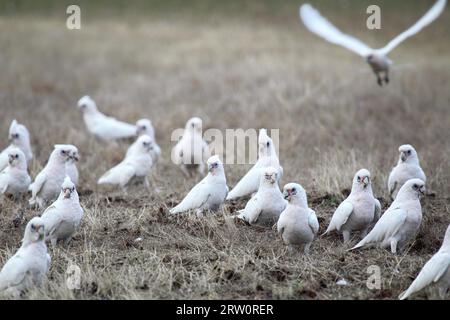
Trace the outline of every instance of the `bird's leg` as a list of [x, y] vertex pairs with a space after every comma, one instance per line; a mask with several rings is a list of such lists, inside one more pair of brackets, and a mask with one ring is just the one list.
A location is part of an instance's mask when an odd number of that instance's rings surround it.
[[57, 238], [51, 238], [51, 241], [50, 239], [52, 247], [56, 247], [57, 245]]
[[380, 73], [376, 73], [377, 78], [377, 82], [379, 86], [383, 86], [383, 81], [381, 77]]
[[309, 255], [311, 244], [312, 243], [307, 243], [306, 245], [305, 243], [304, 249], [304, 253], [305, 255]]
[[386, 84], [388, 84], [390, 80], [389, 77], [389, 71], [387, 70], [386, 69], [385, 74], [384, 80]]
[[147, 176], [146, 178], [145, 176], [144, 181], [144, 186], [148, 189], [146, 190], [150, 191], [150, 184]]
[[343, 234], [344, 244], [348, 243], [350, 240], [350, 231], [346, 230], [345, 230], [341, 233]]
[[397, 245], [398, 243], [396, 239], [391, 239], [390, 245], [391, 247], [391, 252], [394, 254], [396, 254], [397, 250]]
[[361, 240], [362, 238], [363, 240], [368, 233], [368, 228], [365, 229], [360, 232], [360, 234]]

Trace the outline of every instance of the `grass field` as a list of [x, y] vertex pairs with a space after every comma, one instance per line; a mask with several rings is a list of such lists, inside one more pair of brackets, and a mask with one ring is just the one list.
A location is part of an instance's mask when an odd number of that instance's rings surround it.
[[[33, 290], [25, 297], [35, 299], [393, 299], [408, 287], [423, 265], [439, 247], [450, 220], [450, 60], [448, 34], [450, 14], [448, 9], [435, 23], [397, 48], [390, 56], [394, 62], [390, 86], [379, 88], [370, 69], [361, 59], [310, 34], [298, 21], [298, 1], [223, 1], [171, 1], [165, 3], [161, 1], [136, 1], [135, 6], [119, 1], [80, 2], [82, 13], [82, 30], [66, 30], [64, 1], [2, 1], [0, 8], [0, 147], [6, 146], [9, 124], [14, 117], [30, 129], [35, 159], [30, 168], [33, 178], [43, 167], [55, 143], [73, 143], [81, 150], [79, 197], [86, 212], [81, 227], [69, 247], [49, 248], [53, 259], [48, 281], [43, 288]], [[192, 116], [202, 117], [205, 128], [257, 128], [280, 129], [279, 157], [284, 170], [281, 186], [289, 182], [300, 182], [307, 191], [310, 205], [319, 216], [320, 232], [324, 231], [335, 209], [348, 191], [354, 173], [363, 166], [372, 172], [375, 195], [388, 207], [387, 177], [398, 158], [398, 146], [407, 142], [415, 146], [428, 179], [427, 188], [432, 195], [423, 199], [424, 220], [418, 238], [405, 254], [394, 256], [385, 250], [377, 249], [347, 253], [338, 236], [320, 238], [313, 243], [309, 257], [288, 252], [274, 230], [251, 227], [224, 219], [246, 204], [242, 202], [227, 203], [219, 213], [202, 218], [188, 215], [168, 217], [168, 209], [177, 204], [193, 185], [170, 160], [171, 131], [182, 126]], [[98, 141], [88, 134], [76, 105], [77, 99], [86, 94], [92, 95], [102, 112], [130, 122], [146, 116], [152, 120], [164, 156], [152, 173], [153, 193], [137, 187], [126, 194], [97, 187], [96, 181], [106, 170], [121, 160], [127, 148], [125, 143], [113, 146]], [[311, 1], [337, 25], [378, 48], [418, 19], [434, 1], [425, 1], [411, 7], [411, 1]], [[0, 203], [0, 266], [18, 249], [27, 220], [41, 212], [27, 208], [26, 200], [16, 204], [6, 199]], [[365, 28], [366, 8], [369, 3], [381, 4], [383, 12], [382, 30], [370, 31]], [[366, 287], [367, 269], [371, 264], [381, 267], [382, 290], [370, 290]], [[80, 290], [68, 290], [65, 271], [72, 263], [80, 267], [82, 280]], [[230, 165], [225, 167], [228, 185], [233, 186], [251, 165]], [[12, 221], [20, 211], [24, 213], [24, 220], [16, 226]], [[339, 286], [335, 283], [343, 277], [349, 286]]]

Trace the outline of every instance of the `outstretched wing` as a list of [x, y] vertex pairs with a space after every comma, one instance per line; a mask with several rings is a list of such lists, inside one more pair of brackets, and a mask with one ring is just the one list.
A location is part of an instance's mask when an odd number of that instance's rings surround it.
[[382, 48], [377, 50], [380, 54], [386, 55], [402, 42], [408, 38], [421, 31], [425, 27], [427, 26], [439, 17], [443, 11], [446, 5], [446, 0], [438, 0], [430, 10], [419, 20], [411, 27], [399, 35], [389, 42], [386, 46]]
[[352, 51], [363, 57], [367, 56], [367, 55], [374, 50], [356, 38], [343, 33], [322, 16], [318, 11], [309, 4], [305, 4], [300, 7], [300, 18], [309, 30], [331, 43], [339, 45]]

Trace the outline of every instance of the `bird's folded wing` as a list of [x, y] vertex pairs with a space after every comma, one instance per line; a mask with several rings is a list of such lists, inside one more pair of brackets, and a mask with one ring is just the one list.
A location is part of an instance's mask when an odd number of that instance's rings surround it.
[[407, 216], [407, 212], [400, 208], [389, 210], [382, 215], [380, 219], [369, 234], [360, 242], [367, 243], [376, 242], [380, 242], [393, 236], [398, 232], [399, 228], [403, 225], [405, 221]]
[[0, 276], [0, 291], [1, 291], [10, 287], [16, 286], [20, 284], [24, 279], [29, 267], [27, 262], [20, 254], [16, 254], [9, 260], [7, 262], [1, 271]]
[[227, 199], [233, 199], [245, 196], [253, 193], [257, 191], [261, 177], [262, 172], [262, 168], [257, 168], [253, 166], [228, 194]]
[[432, 257], [424, 266], [417, 277], [406, 291], [400, 295], [400, 299], [405, 299], [412, 294], [421, 290], [427, 286], [440, 280], [440, 279], [448, 269], [450, 265], [450, 253], [438, 253]]
[[4, 170], [0, 172], [0, 193], [5, 193], [8, 187], [9, 181], [7, 172]]
[[258, 195], [255, 195], [248, 201], [244, 209], [243, 214], [245, 217], [246, 221], [252, 224], [256, 223], [262, 211], [262, 210], [258, 202]]
[[350, 216], [353, 212], [353, 206], [351, 202], [347, 201], [343, 201], [338, 207], [332, 217], [330, 224], [328, 228], [330, 231], [334, 229], [340, 231], [341, 227], [345, 224]]
[[204, 205], [210, 196], [210, 188], [204, 180], [203, 180], [191, 189], [191, 190], [185, 197], [180, 204], [179, 204], [170, 211], [172, 213], [178, 213], [186, 211], [193, 209], [197, 209]]
[[36, 177], [34, 182], [33, 184], [32, 193], [32, 197], [34, 197], [37, 195], [44, 185], [47, 179], [47, 174], [43, 171], [41, 171]]
[[46, 236], [48, 236], [52, 234], [57, 226], [60, 222], [60, 217], [55, 206], [52, 205], [47, 208], [42, 215], [41, 218], [42, 219], [44, 224], [44, 228]]
[[305, 4], [300, 7], [300, 18], [308, 29], [319, 36], [330, 42], [344, 47], [364, 57], [374, 50], [356, 38], [343, 33], [322, 16], [318, 11], [308, 4]]
[[446, 5], [446, 0], [438, 0], [430, 10], [419, 20], [411, 27], [399, 35], [389, 42], [386, 46], [382, 48], [377, 50], [380, 54], [386, 55], [402, 42], [408, 38], [421, 31], [425, 27], [427, 26], [440, 16], [444, 9]]
[[317, 234], [319, 229], [319, 223], [316, 215], [314, 210], [310, 209], [308, 209], [309, 212], [308, 223], [310, 227], [314, 234]]
[[375, 201], [375, 207], [374, 218], [374, 222], [377, 222], [380, 218], [381, 216], [381, 212], [382, 210], [380, 201], [378, 199], [374, 199]]

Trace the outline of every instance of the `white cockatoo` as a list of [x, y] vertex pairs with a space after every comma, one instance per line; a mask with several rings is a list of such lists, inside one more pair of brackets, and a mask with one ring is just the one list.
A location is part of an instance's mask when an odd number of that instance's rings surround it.
[[410, 28], [399, 35], [389, 42], [385, 47], [378, 49], [373, 49], [358, 39], [352, 36], [343, 33], [322, 16], [320, 13], [309, 4], [303, 4], [300, 8], [299, 14], [302, 21], [309, 30], [326, 40], [334, 44], [339, 45], [363, 57], [372, 68], [377, 77], [378, 84], [382, 87], [383, 81], [388, 84], [389, 80], [389, 70], [392, 62], [387, 56], [392, 50], [405, 40], [417, 33], [427, 26], [440, 16], [446, 5], [446, 0], [438, 0], [428, 12]]
[[27, 168], [27, 163], [26, 158], [23, 152], [18, 148], [9, 148], [7, 155], [9, 164], [4, 170], [0, 172], [0, 193], [6, 195], [10, 195], [15, 198], [27, 192], [31, 181]]
[[372, 189], [370, 172], [366, 169], [361, 169], [355, 174], [350, 195], [340, 204], [334, 213], [327, 229], [323, 235], [335, 230], [342, 234], [345, 244], [349, 241], [353, 232], [360, 232], [361, 238], [364, 238], [367, 234], [369, 227], [378, 220], [381, 214], [381, 206], [379, 201], [374, 197]]
[[[158, 144], [156, 143], [155, 138], [154, 130], [151, 121], [147, 119], [139, 119], [136, 124], [138, 137], [144, 135], [148, 135], [152, 140], [152, 146], [150, 152], [150, 154], [152, 158], [153, 163], [156, 164], [157, 161], [161, 154], [161, 150]], [[136, 141], [129, 147], [127, 151], [126, 156], [130, 155], [137, 146], [137, 138]]]
[[75, 185], [71, 180], [69, 176], [66, 176], [62, 185], [60, 194], [57, 200], [45, 210], [41, 217], [45, 227], [45, 235], [46, 241], [50, 241], [52, 245], [56, 245], [58, 241], [64, 241], [66, 245], [71, 239], [73, 235], [79, 227], [83, 214], [83, 210], [80, 205], [79, 198]]
[[46, 165], [36, 177], [34, 181], [30, 186], [32, 196], [30, 200], [30, 205], [34, 205], [37, 204], [42, 210], [49, 201], [53, 201], [59, 194], [61, 185], [63, 182], [66, 175], [66, 162], [69, 160], [72, 148], [67, 145], [58, 144], [54, 146], [54, 150], [52, 152]]
[[308, 254], [311, 245], [319, 230], [319, 223], [315, 211], [309, 208], [308, 205], [306, 192], [302, 186], [296, 183], [289, 183], [284, 186], [283, 191], [283, 196], [288, 202], [286, 208], [281, 213], [277, 223], [277, 231], [286, 245], [291, 246], [298, 246], [303, 247], [305, 254]]
[[44, 224], [41, 218], [35, 217], [27, 224], [21, 246], [17, 252], [7, 261], [0, 272], [0, 293], [19, 298], [22, 293], [34, 286], [40, 286], [46, 280], [46, 276], [50, 266], [51, 259], [44, 240]]
[[197, 215], [201, 216], [205, 210], [217, 211], [225, 200], [228, 190], [224, 168], [219, 156], [215, 155], [207, 159], [207, 164], [209, 173], [199, 183], [195, 185], [182, 201], [175, 207], [170, 210], [171, 215], [191, 210], [196, 210]]
[[272, 226], [277, 222], [282, 211], [286, 208], [287, 202], [284, 198], [279, 188], [278, 182], [279, 180], [279, 170], [273, 167], [268, 167], [262, 171], [262, 174], [260, 178], [260, 185], [256, 193], [247, 203], [244, 209], [239, 211], [236, 217], [245, 221], [251, 225]]
[[388, 183], [388, 189], [392, 200], [394, 200], [399, 190], [403, 184], [407, 181], [411, 179], [416, 178], [420, 179], [426, 183], [426, 178], [425, 174], [420, 166], [418, 155], [415, 149], [410, 145], [403, 145], [399, 147], [399, 159], [397, 165], [392, 170], [389, 176]]
[[392, 253], [396, 253], [403, 250], [409, 242], [413, 240], [417, 234], [422, 220], [422, 208], [420, 202], [420, 196], [425, 194], [425, 183], [419, 179], [410, 179], [401, 187], [396, 199], [381, 217], [370, 232], [355, 246], [350, 250], [372, 245], [377, 245], [384, 248], [390, 247]]
[[131, 124], [120, 121], [112, 117], [109, 117], [101, 113], [97, 108], [97, 106], [94, 100], [88, 96], [83, 96], [78, 102], [78, 108], [82, 111], [84, 120], [89, 132], [98, 138], [104, 140], [114, 140], [118, 139], [131, 138], [136, 136], [136, 126]]
[[152, 159], [150, 154], [152, 146], [152, 139], [146, 135], [141, 135], [137, 141], [137, 146], [132, 153], [126, 156], [124, 160], [105, 173], [98, 181], [98, 184], [105, 184], [118, 185], [125, 190], [128, 185], [138, 183], [143, 181], [146, 187], [149, 189], [150, 185], [147, 177], [153, 165]]
[[399, 298], [402, 300], [406, 299], [412, 295], [426, 288], [433, 294], [437, 291], [437, 295], [440, 299], [444, 299], [450, 287], [450, 226], [447, 227], [443, 243], [441, 247], [437, 253], [433, 255], [431, 259], [426, 263], [416, 278], [407, 290], [401, 294]]
[[259, 187], [262, 175], [267, 168], [271, 167], [276, 168], [278, 180], [283, 176], [283, 169], [280, 165], [272, 139], [267, 134], [267, 129], [261, 129], [259, 133], [258, 142], [258, 160], [254, 165], [241, 179], [229, 193], [226, 200], [231, 200], [251, 195], [257, 191]]
[[9, 147], [8, 147], [0, 153], [0, 171], [7, 167], [8, 163], [8, 155], [9, 149], [14, 148], [19, 148], [24, 154], [26, 158], [27, 164], [33, 159], [33, 155], [30, 144], [30, 136], [28, 130], [23, 124], [19, 124], [15, 119], [10, 123], [9, 133], [8, 137], [11, 143]]
[[184, 174], [188, 177], [192, 177], [196, 172], [201, 175], [204, 175], [205, 162], [209, 157], [210, 152], [207, 144], [202, 135], [202, 120], [196, 116], [187, 121], [183, 134], [181, 138], [172, 150], [172, 161], [181, 168]]

